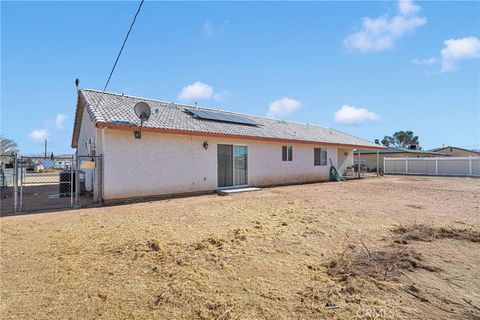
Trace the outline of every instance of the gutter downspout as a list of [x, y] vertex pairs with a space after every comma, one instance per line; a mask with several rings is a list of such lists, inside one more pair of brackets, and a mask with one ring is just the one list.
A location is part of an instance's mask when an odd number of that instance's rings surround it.
[[379, 151], [378, 149], [376, 154], [377, 158], [377, 177], [381, 176], [380, 175], [380, 170], [379, 166], [380, 164], [379, 155]]

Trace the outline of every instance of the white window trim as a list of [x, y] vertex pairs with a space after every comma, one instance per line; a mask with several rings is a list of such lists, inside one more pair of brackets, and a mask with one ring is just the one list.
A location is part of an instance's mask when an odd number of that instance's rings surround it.
[[[314, 166], [328, 166], [328, 148], [320, 147], [315, 147], [314, 150]], [[320, 156], [319, 160], [319, 164], [315, 164], [315, 149], [319, 149], [320, 153], [319, 156]], [[325, 150], [325, 164], [322, 164], [322, 151]]]
[[[282, 145], [282, 162], [293, 162], [293, 153], [294, 149], [293, 145]], [[286, 147], [286, 160], [283, 160], [283, 148]], [[291, 148], [291, 157], [289, 160], [289, 148]]]
[[233, 148], [232, 149], [233, 154], [231, 155], [233, 156], [232, 161], [232, 174], [233, 182], [235, 182], [235, 147], [246, 147], [247, 149], [247, 164], [246, 162], [247, 168], [247, 184], [237, 185], [233, 184], [235, 185], [227, 187], [225, 188], [233, 188], [231, 189], [242, 187], [248, 187], [249, 185], [250, 178], [249, 175], [249, 163], [248, 165], [249, 159], [249, 150], [248, 145], [238, 144], [232, 144]]

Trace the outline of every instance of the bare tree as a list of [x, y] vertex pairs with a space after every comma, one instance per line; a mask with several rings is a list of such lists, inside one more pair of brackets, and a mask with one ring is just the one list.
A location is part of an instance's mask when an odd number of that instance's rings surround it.
[[0, 155], [11, 155], [19, 152], [19, 149], [17, 143], [13, 140], [0, 135]]
[[0, 170], [3, 170], [4, 165], [12, 165], [14, 158], [10, 155], [12, 155], [19, 152], [18, 146], [16, 142], [14, 140], [3, 137], [5, 136], [0, 135]]

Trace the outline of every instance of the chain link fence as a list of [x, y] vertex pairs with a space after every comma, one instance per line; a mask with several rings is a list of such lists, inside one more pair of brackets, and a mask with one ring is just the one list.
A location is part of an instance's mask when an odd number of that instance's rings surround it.
[[0, 155], [0, 213], [12, 213], [15, 211], [16, 181], [15, 171], [16, 159], [16, 155]]
[[24, 156], [18, 157], [14, 155], [2, 156], [0, 176], [1, 187], [1, 195], [0, 214], [5, 215], [27, 211], [44, 210], [52, 210], [56, 209], [98, 205], [102, 203], [102, 156], [58, 156], [46, 157]]
[[76, 190], [74, 202], [78, 206], [89, 206], [97, 204], [101, 206], [103, 191], [102, 178], [103, 158], [100, 156], [77, 156], [75, 166], [77, 169], [78, 175], [78, 179], [75, 179], [75, 185], [74, 189]]

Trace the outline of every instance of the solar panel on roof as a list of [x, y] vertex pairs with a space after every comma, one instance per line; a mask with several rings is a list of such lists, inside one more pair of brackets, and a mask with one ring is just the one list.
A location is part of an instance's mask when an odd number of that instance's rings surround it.
[[242, 124], [255, 125], [259, 125], [259, 123], [245, 117], [234, 115], [208, 111], [193, 109], [188, 109], [189, 112], [198, 118], [211, 120], [225, 122], [237, 123]]

